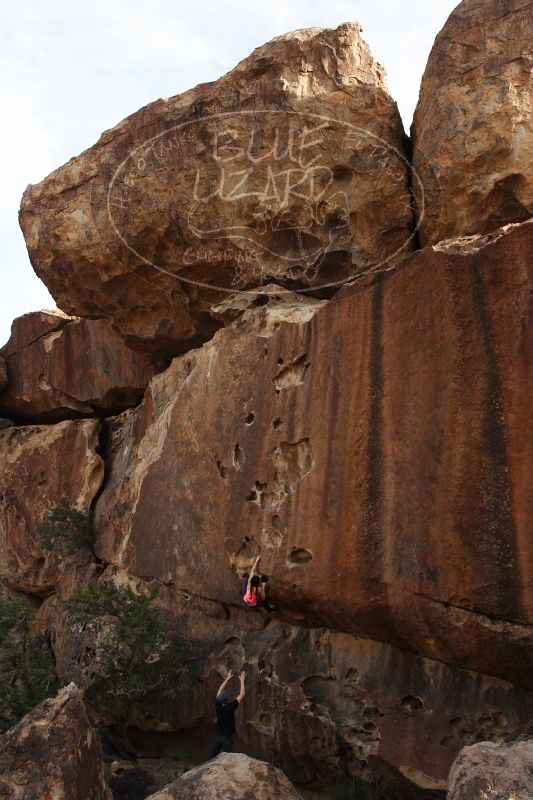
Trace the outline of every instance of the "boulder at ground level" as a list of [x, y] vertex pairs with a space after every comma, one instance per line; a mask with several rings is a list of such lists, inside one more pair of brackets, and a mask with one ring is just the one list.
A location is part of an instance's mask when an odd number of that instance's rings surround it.
[[435, 243], [451, 237], [489, 232], [505, 224], [526, 221], [533, 213], [533, 130], [532, 121], [533, 85], [531, 81], [531, 33], [533, 26], [533, 2], [526, 0], [463, 0], [453, 11], [433, 45], [424, 74], [412, 129], [414, 144], [413, 162], [417, 178], [413, 185], [422, 219], [420, 231], [423, 244]]
[[88, 800], [111, 800], [111, 794], [104, 781], [101, 747], [89, 721], [81, 693], [73, 683], [59, 692], [55, 698], [45, 700], [0, 738], [0, 797], [4, 800]]
[[188, 772], [164, 789], [151, 796], [148, 800], [223, 800], [245, 800], [249, 798], [255, 800], [300, 800], [294, 787], [282, 771], [266, 763], [239, 753], [223, 753], [216, 758]]
[[526, 739], [508, 743], [481, 742], [464, 748], [457, 757], [450, 771], [447, 800], [530, 800], [533, 796], [533, 739]]
[[[23, 424], [34, 423], [52, 423], [65, 419], [116, 413], [138, 403], [148, 382], [157, 370], [156, 362], [149, 355], [131, 350], [106, 319], [93, 320], [72, 318], [58, 312], [37, 311], [26, 314], [13, 321], [11, 338], [0, 351], [1, 358], [5, 361], [7, 386], [0, 394], [0, 414]], [[0, 388], [2, 374], [0, 361]]]

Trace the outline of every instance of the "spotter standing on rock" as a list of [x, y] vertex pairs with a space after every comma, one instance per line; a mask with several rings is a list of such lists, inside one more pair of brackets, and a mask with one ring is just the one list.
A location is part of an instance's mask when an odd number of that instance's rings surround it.
[[233, 676], [233, 672], [231, 669], [219, 688], [216, 696], [215, 707], [217, 720], [215, 737], [210, 757], [210, 759], [214, 758], [221, 752], [233, 752], [233, 738], [235, 734], [235, 712], [239, 704], [245, 698], [245, 681], [246, 673], [242, 670], [239, 675], [240, 683], [240, 690], [236, 699], [232, 701], [229, 700], [229, 695], [226, 687]]

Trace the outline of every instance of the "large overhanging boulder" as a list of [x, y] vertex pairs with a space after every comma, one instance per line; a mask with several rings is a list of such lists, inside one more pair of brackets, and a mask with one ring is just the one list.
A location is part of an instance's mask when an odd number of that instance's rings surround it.
[[38, 311], [26, 314], [14, 320], [10, 339], [0, 351], [0, 355], [5, 361], [7, 373], [7, 386], [0, 394], [0, 414], [19, 423], [50, 423], [65, 419], [117, 413], [139, 402], [149, 380], [157, 372], [157, 364], [150, 355], [130, 350], [108, 320], [89, 320], [69, 317], [59, 312]]
[[412, 185], [425, 217], [421, 221], [422, 243], [433, 243], [455, 236], [489, 232], [503, 225], [525, 220], [533, 214], [533, 97], [531, 41], [533, 26], [533, 4], [528, 0], [463, 0], [452, 13], [434, 43], [421, 84], [420, 96], [413, 123], [415, 181]]
[[130, 343], [138, 347], [176, 353], [209, 338], [220, 324], [211, 314], [211, 304], [238, 290], [254, 289], [269, 281], [295, 288], [329, 294], [357, 273], [393, 263], [412, 248], [413, 219], [403, 145], [404, 134], [397, 108], [387, 91], [384, 70], [371, 55], [356, 23], [345, 24], [336, 29], [307, 29], [281, 36], [262, 46], [216, 82], [150, 104], [102, 135], [98, 143], [23, 193], [20, 220], [34, 269], [46, 284], [60, 307], [72, 315], [111, 318]]
[[273, 594], [282, 607], [314, 623], [369, 636], [427, 656], [533, 687], [531, 670], [533, 606], [531, 563], [526, 547], [529, 515], [524, 419], [527, 414], [531, 340], [525, 327], [531, 282], [531, 223], [523, 223], [488, 236], [459, 239], [424, 249], [396, 268], [343, 290], [328, 303], [280, 303], [270, 294], [200, 349], [179, 357], [150, 383], [142, 405], [110, 421], [106, 453], [107, 479], [96, 505], [97, 555], [135, 575], [152, 578], [230, 605], [238, 604], [239, 577], [261, 551], [261, 569], [271, 576]]

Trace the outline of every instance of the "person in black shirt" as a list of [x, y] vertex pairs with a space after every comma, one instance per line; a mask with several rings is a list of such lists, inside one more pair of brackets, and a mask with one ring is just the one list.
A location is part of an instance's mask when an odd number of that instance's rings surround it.
[[217, 722], [216, 727], [216, 732], [210, 757], [211, 759], [217, 756], [221, 752], [232, 752], [233, 748], [233, 737], [235, 733], [235, 712], [239, 704], [245, 696], [245, 672], [242, 670], [239, 676], [240, 682], [240, 692], [235, 700], [230, 701], [226, 687], [233, 676], [233, 672], [231, 669], [226, 678], [219, 687], [216, 697], [215, 706]]

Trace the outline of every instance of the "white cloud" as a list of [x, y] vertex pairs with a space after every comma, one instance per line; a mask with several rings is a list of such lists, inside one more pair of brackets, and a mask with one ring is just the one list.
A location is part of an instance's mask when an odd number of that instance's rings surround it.
[[48, 293], [31, 269], [17, 221], [19, 199], [27, 183], [37, 181], [91, 144], [106, 129], [151, 100], [176, 94], [202, 82], [214, 80], [271, 37], [296, 28], [338, 25], [345, 21], [358, 20], [375, 57], [387, 68], [390, 88], [408, 128], [416, 102], [420, 79], [435, 36], [456, 3], [452, 0], [372, 0], [307, 0], [246, 2], [242, 0], [200, 0], [195, 4], [163, 0], [91, 0], [90, 4], [72, 0], [2, 0], [2, 28], [0, 32], [0, 106], [4, 112], [0, 133], [0, 233], [2, 244], [2, 295], [0, 299], [0, 342], [7, 340], [11, 319], [27, 311], [54, 304]]

